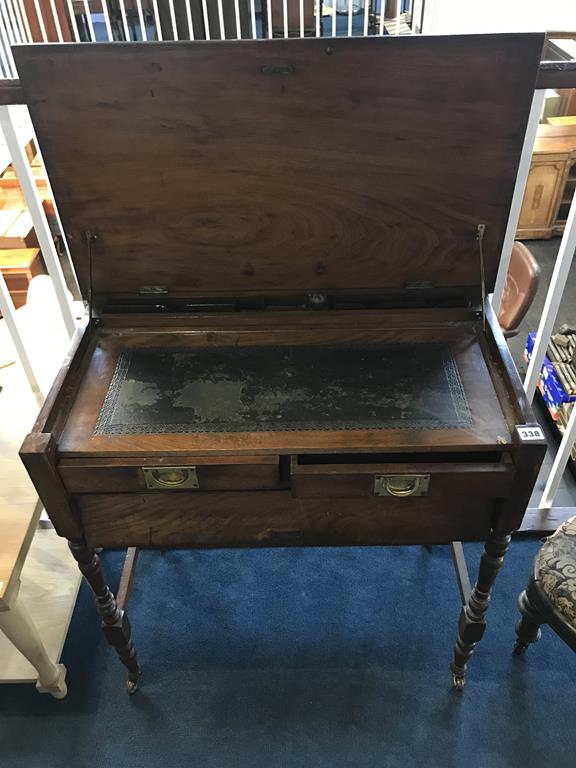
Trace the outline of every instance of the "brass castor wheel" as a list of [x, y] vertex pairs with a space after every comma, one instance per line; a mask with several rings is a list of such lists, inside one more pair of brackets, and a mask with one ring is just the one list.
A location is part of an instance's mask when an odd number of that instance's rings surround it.
[[129, 674], [126, 684], [127, 692], [129, 695], [133, 695], [139, 690], [142, 673], [140, 671], [134, 674], [132, 673]]
[[529, 644], [524, 642], [520, 640], [516, 640], [513, 650], [513, 653], [518, 656], [523, 655], [529, 647]]
[[460, 675], [453, 672], [452, 679], [452, 683], [455, 690], [460, 692], [463, 691], [465, 684], [465, 679], [464, 675]]

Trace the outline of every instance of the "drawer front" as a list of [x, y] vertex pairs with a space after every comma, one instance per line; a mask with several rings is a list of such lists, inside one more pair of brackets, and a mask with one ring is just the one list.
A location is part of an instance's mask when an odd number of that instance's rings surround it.
[[60, 461], [58, 468], [65, 487], [72, 493], [133, 493], [144, 492], [169, 494], [182, 493], [192, 488], [198, 491], [232, 491], [277, 489], [283, 487], [280, 475], [279, 456], [265, 457], [190, 457], [176, 460], [168, 458], [154, 459], [137, 459], [107, 460], [103, 459], [81, 460], [68, 459]]
[[463, 496], [473, 496], [500, 498], [507, 496], [511, 489], [514, 476], [513, 464], [498, 463], [365, 464], [299, 464], [294, 456], [291, 463], [291, 474], [290, 483], [293, 495], [297, 498], [369, 498], [377, 496], [391, 496], [405, 500], [412, 497], [425, 497], [435, 499]]
[[328, 546], [434, 543], [447, 543], [453, 540], [482, 540], [488, 535], [494, 510], [494, 500], [478, 497], [465, 499], [401, 498], [386, 497], [367, 499], [294, 499], [289, 490], [277, 491], [226, 493], [185, 492], [169, 494], [92, 494], [75, 496], [75, 503], [80, 515], [87, 540], [94, 546], [118, 547], [133, 546], [158, 548], [203, 547]]

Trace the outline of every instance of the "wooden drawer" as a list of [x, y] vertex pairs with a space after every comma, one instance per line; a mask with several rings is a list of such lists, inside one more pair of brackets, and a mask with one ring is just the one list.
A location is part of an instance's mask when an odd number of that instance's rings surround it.
[[204, 493], [92, 494], [75, 496], [74, 500], [87, 540], [94, 546], [119, 547], [132, 546], [165, 548], [192, 547], [226, 547], [360, 545], [447, 543], [453, 540], [483, 540], [490, 530], [494, 507], [492, 500], [479, 497], [440, 500], [431, 498], [295, 499], [288, 490], [227, 493]]
[[183, 493], [187, 488], [167, 485], [150, 488], [146, 479], [153, 471], [156, 476], [162, 476], [162, 472], [175, 465], [189, 476], [190, 469], [194, 472], [197, 479], [196, 491], [232, 491], [277, 489], [287, 484], [281, 482], [278, 456], [263, 457], [236, 456], [216, 457], [159, 458], [119, 459], [62, 459], [57, 467], [65, 486], [71, 493], [131, 493], [140, 492]]
[[395, 496], [405, 501], [410, 495], [446, 500], [456, 496], [505, 497], [511, 489], [514, 476], [514, 466], [507, 462], [465, 462], [393, 463], [385, 464], [375, 463], [357, 464], [299, 463], [298, 457], [292, 457], [290, 483], [293, 496], [297, 498], [368, 498], [377, 495]]

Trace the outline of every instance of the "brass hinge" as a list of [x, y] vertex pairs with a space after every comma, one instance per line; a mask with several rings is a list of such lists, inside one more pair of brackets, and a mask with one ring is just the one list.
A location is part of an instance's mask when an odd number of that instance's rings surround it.
[[480, 271], [482, 311], [482, 322], [483, 332], [486, 328], [486, 317], [485, 308], [486, 296], [485, 273], [483, 246], [484, 237], [486, 228], [485, 224], [481, 223], [477, 225], [477, 233], [476, 237], [478, 246], [480, 265]]

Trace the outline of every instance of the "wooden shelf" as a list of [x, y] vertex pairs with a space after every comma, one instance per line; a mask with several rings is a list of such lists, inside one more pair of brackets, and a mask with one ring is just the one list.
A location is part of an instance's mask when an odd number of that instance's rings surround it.
[[[36, 528], [41, 507], [37, 502], [37, 494], [18, 456], [18, 450], [37, 411], [37, 404], [19, 364], [11, 364], [13, 352], [0, 360], [0, 384], [3, 388], [0, 395], [0, 479], [0, 604], [4, 607], [14, 601], [28, 611], [50, 659], [54, 662], [58, 662], [66, 636], [81, 579], [80, 574], [64, 540], [51, 528]], [[0, 630], [0, 683], [35, 682], [38, 676], [36, 671]], [[0, 320], [0, 350], [10, 350], [9, 338], [4, 320]], [[61, 354], [56, 346], [46, 345], [52, 356]], [[35, 358], [38, 370], [40, 361]], [[18, 593], [18, 581], [21, 585]]]

